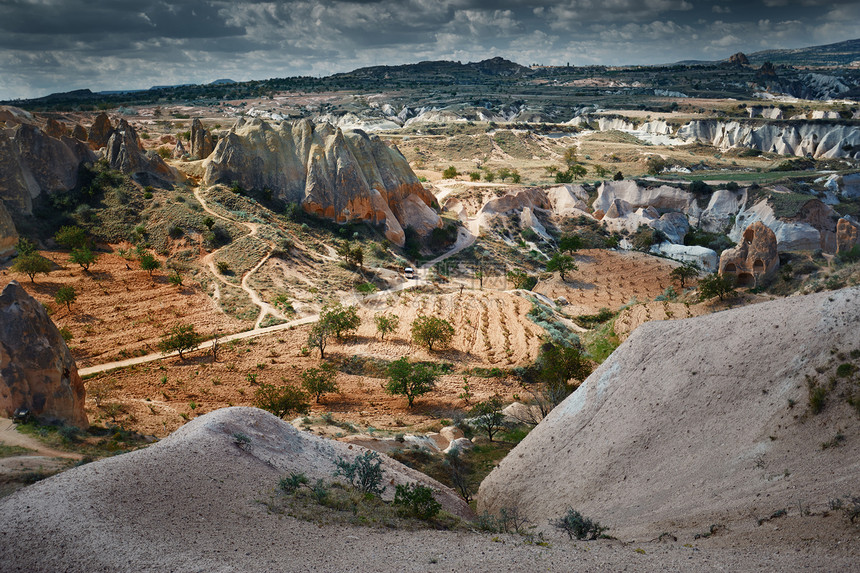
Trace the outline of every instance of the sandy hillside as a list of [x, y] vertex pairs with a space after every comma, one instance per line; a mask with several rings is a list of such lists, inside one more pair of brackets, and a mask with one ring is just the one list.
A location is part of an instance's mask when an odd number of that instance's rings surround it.
[[[789, 539], [840, 543], [835, 551], [850, 550], [856, 558], [858, 528], [829, 506], [832, 500], [860, 492], [860, 412], [847, 401], [860, 399], [857, 371], [860, 360], [860, 288], [793, 297], [691, 319], [644, 324], [565, 401], [522, 442], [481, 485], [478, 511], [517, 507], [541, 523], [573, 507], [611, 527], [611, 533], [623, 538], [650, 539], [666, 532], [687, 538], [716, 525], [734, 541], [747, 536], [762, 539], [775, 530], [784, 530]], [[824, 397], [821, 413], [814, 413], [808, 379]], [[784, 510], [789, 514], [783, 522], [757, 522]]]
[[[529, 544], [519, 535], [482, 534], [464, 531], [404, 530], [307, 522], [267, 508], [279, 479], [291, 471], [303, 471], [310, 477], [329, 477], [333, 459], [361, 449], [300, 434], [272, 416], [257, 410], [229, 409], [202, 417], [153, 447], [87, 464], [47, 479], [0, 500], [0, 570], [25, 572], [92, 571], [360, 571], [391, 572], [468, 570], [473, 571], [600, 571], [709, 570], [718, 565], [729, 570], [784, 569], [825, 564], [839, 568], [847, 563], [821, 547], [788, 552], [786, 544], [728, 549], [710, 548], [706, 540], [686, 547], [676, 543], [605, 541], [578, 544], [551, 532], [545, 544]], [[397, 482], [421, 477], [396, 462], [386, 462], [386, 474]], [[243, 434], [251, 440], [244, 446], [237, 443], [236, 434]]]

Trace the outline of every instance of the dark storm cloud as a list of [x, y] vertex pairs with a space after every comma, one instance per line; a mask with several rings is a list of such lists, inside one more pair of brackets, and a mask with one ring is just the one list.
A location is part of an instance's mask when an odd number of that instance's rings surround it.
[[279, 76], [332, 73], [369, 65], [406, 63], [427, 59], [477, 60], [499, 55], [524, 64], [662, 63], [686, 59], [722, 59], [735, 52], [831, 43], [858, 36], [859, 7], [857, 1], [809, 0], [729, 0], [706, 2], [695, 0], [309, 0], [276, 1], [238, 0], [116, 0], [98, 3], [87, 0], [0, 0], [0, 98], [29, 97], [78, 88], [105, 89], [138, 88], [155, 84], [203, 82], [226, 76], [238, 80]]

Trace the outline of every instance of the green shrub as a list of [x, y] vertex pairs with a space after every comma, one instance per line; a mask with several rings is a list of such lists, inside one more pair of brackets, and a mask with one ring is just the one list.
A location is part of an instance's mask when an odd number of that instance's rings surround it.
[[284, 418], [289, 413], [294, 412], [306, 414], [310, 408], [307, 399], [307, 395], [299, 389], [287, 384], [281, 386], [277, 386], [270, 384], [261, 384], [259, 388], [255, 391], [255, 406], [268, 411], [280, 418]]
[[450, 166], [444, 170], [442, 174], [444, 179], [452, 179], [458, 176], [459, 174], [457, 170], [454, 166]]
[[579, 540], [594, 540], [599, 538], [607, 528], [603, 527], [597, 522], [585, 517], [578, 511], [569, 508], [565, 514], [551, 523], [555, 527], [563, 531], [568, 534], [570, 539], [575, 538]]
[[341, 476], [346, 478], [352, 486], [367, 494], [380, 495], [385, 488], [382, 484], [383, 476], [383, 470], [381, 466], [381, 459], [378, 453], [373, 451], [365, 451], [362, 455], [356, 456], [352, 462], [348, 462], [340, 457], [335, 463], [338, 469], [334, 473], [334, 477]]
[[404, 512], [417, 518], [423, 520], [429, 520], [436, 516], [441, 508], [441, 504], [433, 498], [433, 489], [416, 483], [412, 483], [405, 485], [397, 485], [396, 490], [395, 497], [393, 502], [395, 506], [401, 506]]
[[308, 478], [302, 473], [292, 473], [287, 477], [285, 477], [280, 480], [279, 485], [280, 489], [286, 493], [293, 493], [302, 485], [308, 483]]

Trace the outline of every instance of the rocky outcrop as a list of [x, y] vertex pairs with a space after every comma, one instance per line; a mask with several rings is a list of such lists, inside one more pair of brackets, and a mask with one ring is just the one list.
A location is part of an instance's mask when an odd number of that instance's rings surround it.
[[779, 252], [822, 249], [827, 252], [836, 252], [836, 227], [838, 216], [831, 207], [812, 197], [808, 202], [802, 206], [797, 216], [783, 219], [777, 217], [767, 199], [762, 199], [748, 208], [743, 209], [737, 214], [734, 226], [728, 234], [733, 241], [740, 243], [745, 230], [755, 222], [760, 221], [770, 228], [775, 234]]
[[204, 159], [210, 155], [214, 151], [215, 147], [214, 141], [212, 135], [203, 126], [198, 118], [194, 118], [191, 125], [190, 138], [191, 154], [194, 159]]
[[731, 64], [739, 65], [740, 66], [745, 65], [749, 65], [749, 61], [746, 55], [742, 52], [738, 52], [729, 57], [728, 62]]
[[765, 284], [773, 275], [779, 266], [779, 256], [777, 250], [777, 241], [775, 233], [759, 220], [744, 231], [741, 242], [733, 248], [724, 250], [720, 257], [719, 275], [732, 278], [739, 287], [755, 287]]
[[[689, 539], [714, 523], [751, 530], [756, 517], [765, 517], [802, 499], [815, 500], [812, 512], [827, 511], [827, 491], [841, 492], [847, 483], [855, 483], [860, 449], [860, 433], [855, 412], [832, 392], [824, 411], [813, 418], [805, 414], [808, 397], [806, 374], [824, 386], [836, 366], [831, 350], [860, 348], [860, 287], [803, 296], [795, 296], [694, 318], [642, 324], [578, 389], [544, 419], [479, 486], [477, 513], [514, 507], [534, 524], [558, 518], [569, 506], [611, 528], [609, 533], [621, 539], [654, 539], [666, 530]], [[846, 439], [836, 455], [819, 445], [832, 439], [838, 427]], [[848, 387], [842, 380], [836, 393]], [[794, 412], [785, 405], [795, 403]]]
[[48, 118], [46, 125], [44, 129], [45, 133], [50, 136], [58, 139], [61, 137], [69, 134], [68, 128], [60, 122], [52, 118]]
[[175, 159], [179, 159], [185, 156], [187, 152], [181, 140], [177, 138], [176, 143], [172, 152], [172, 157]]
[[79, 124], [76, 124], [72, 130], [71, 136], [76, 139], [85, 143], [88, 139], [88, 134], [85, 128]]
[[0, 414], [10, 418], [18, 408], [24, 408], [46, 422], [61, 422], [82, 428], [88, 427], [88, 421], [84, 411], [85, 391], [74, 361], [64, 340], [42, 305], [28, 294], [16, 281], [11, 281], [0, 294]]
[[237, 183], [245, 188], [271, 189], [277, 198], [301, 204], [306, 211], [340, 222], [362, 220], [385, 225], [385, 236], [395, 244], [404, 245], [406, 220], [419, 219], [425, 229], [439, 225], [438, 214], [432, 225], [428, 211], [415, 212], [416, 199], [429, 208], [435, 202], [432, 194], [423, 187], [400, 152], [377, 137], [360, 131], [344, 132], [327, 124], [316, 125], [308, 120], [270, 124], [258, 119], [250, 120], [240, 119], [228, 134], [220, 138], [213, 154], [204, 161], [204, 181], [208, 184], [222, 183], [229, 184]]
[[132, 126], [122, 119], [112, 133], [105, 148], [105, 157], [111, 167], [129, 175], [141, 184], [168, 187], [181, 178], [176, 169], [167, 165], [157, 153], [146, 154], [141, 148], [138, 136]]
[[87, 139], [89, 144], [94, 151], [106, 146], [114, 130], [109, 117], [106, 113], [100, 113], [95, 119], [89, 129]]
[[651, 247], [650, 252], [670, 258], [676, 261], [694, 263], [703, 271], [709, 273], [717, 271], [718, 267], [719, 257], [715, 251], [705, 247], [692, 245], [674, 244], [667, 241]]
[[0, 129], [0, 198], [12, 214], [19, 213], [30, 214], [32, 210], [32, 200], [41, 194], [71, 190], [77, 183], [80, 164], [96, 161], [92, 151], [75, 139], [64, 136], [59, 139], [50, 136], [35, 124], [26, 122], [14, 124], [8, 121], [6, 129]]
[[839, 219], [837, 226], [836, 239], [837, 247], [836, 254], [841, 254], [849, 251], [856, 245], [860, 244], [860, 225], [855, 221], [847, 216]]
[[623, 180], [621, 181], [607, 181], [602, 183], [598, 189], [598, 195], [592, 206], [595, 210], [602, 210], [608, 214], [611, 204], [617, 199], [621, 199], [633, 209], [653, 207], [655, 209], [663, 211], [675, 211], [687, 213], [695, 208], [696, 202], [692, 194], [682, 189], [666, 185], [661, 185], [657, 187], [641, 187], [633, 180]]
[[4, 259], [14, 254], [16, 245], [18, 238], [18, 234], [13, 221], [10, 215], [6, 209], [2, 201], [0, 201], [0, 260]]

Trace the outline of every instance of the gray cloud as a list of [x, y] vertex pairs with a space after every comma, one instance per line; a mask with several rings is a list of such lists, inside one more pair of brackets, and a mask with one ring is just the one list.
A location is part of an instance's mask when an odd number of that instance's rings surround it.
[[829, 43], [856, 37], [860, 8], [853, 0], [723, 0], [718, 4], [696, 0], [298, 0], [287, 1], [225, 0], [119, 0], [97, 3], [86, 0], [0, 0], [0, 98], [6, 99], [88, 87], [94, 90], [143, 88], [156, 84], [206, 82], [226, 76], [238, 80], [333, 73], [370, 65], [406, 63], [429, 59], [472, 61], [499, 55], [524, 64], [586, 64], [663, 63], [685, 59], [718, 59], [740, 50], [748, 51]]

